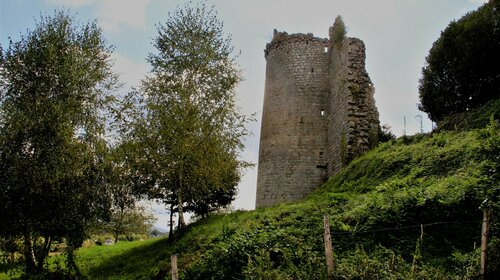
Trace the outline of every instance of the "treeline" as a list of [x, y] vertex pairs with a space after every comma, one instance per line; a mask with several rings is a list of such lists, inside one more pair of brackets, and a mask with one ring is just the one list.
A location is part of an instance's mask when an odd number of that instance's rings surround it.
[[154, 70], [141, 81], [141, 85], [121, 99], [115, 94], [119, 86], [119, 77], [112, 69], [112, 47], [106, 41], [97, 22], [81, 23], [67, 11], [60, 11], [40, 17], [34, 28], [0, 51], [0, 227], [1, 251], [22, 254], [25, 274], [42, 274], [53, 240], [65, 239], [67, 268], [72, 275], [79, 275], [75, 261], [75, 253], [91, 230], [101, 226], [115, 233], [115, 239], [126, 230], [123, 222], [141, 211], [133, 208], [139, 199], [146, 198], [163, 202], [170, 211], [170, 232], [173, 232], [173, 213], [178, 212], [178, 229], [185, 226], [183, 214], [189, 212], [204, 216], [231, 203], [235, 196], [242, 169], [250, 165], [238, 157], [248, 132], [244, 125], [251, 119], [240, 113], [235, 103], [235, 87], [241, 79], [230, 38], [224, 35], [221, 22], [213, 9], [200, 5], [193, 7], [186, 5], [168, 16], [167, 21], [157, 26], [157, 34], [153, 41], [156, 51], [149, 54], [147, 60]]

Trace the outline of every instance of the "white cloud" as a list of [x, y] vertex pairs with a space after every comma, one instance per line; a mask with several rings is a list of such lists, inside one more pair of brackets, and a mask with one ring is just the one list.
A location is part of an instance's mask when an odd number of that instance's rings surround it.
[[91, 0], [46, 0], [47, 3], [57, 5], [68, 6], [75, 7], [79, 7], [91, 4], [91, 3], [95, 1]]
[[73, 0], [44, 0], [49, 4], [79, 8], [85, 6], [91, 6], [94, 14], [99, 21], [103, 29], [110, 32], [120, 32], [121, 25], [134, 28], [143, 28], [146, 24], [146, 8], [152, 0]]
[[139, 85], [141, 79], [148, 73], [149, 69], [148, 64], [141, 62], [137, 62], [125, 56], [121, 55], [117, 53], [113, 53], [111, 57], [115, 62], [113, 67], [114, 71], [120, 74], [120, 81], [124, 83], [128, 86], [135, 86]]
[[96, 14], [99, 19], [101, 25], [104, 29], [116, 32], [122, 24], [127, 25], [130, 27], [139, 28], [144, 27], [146, 23], [146, 8], [150, 2], [150, 0], [105, 0], [103, 1], [97, 1], [97, 7]]
[[469, 3], [476, 4], [481, 4], [486, 3], [490, 0], [468, 0]]

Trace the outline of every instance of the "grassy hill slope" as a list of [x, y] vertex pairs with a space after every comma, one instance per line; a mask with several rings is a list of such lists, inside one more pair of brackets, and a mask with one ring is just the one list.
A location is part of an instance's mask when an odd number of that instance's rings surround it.
[[490, 272], [498, 276], [500, 265], [500, 224], [497, 217], [500, 192], [500, 131], [491, 124], [489, 128], [460, 132], [441, 132], [430, 135], [417, 135], [382, 144], [376, 149], [355, 160], [339, 174], [335, 176], [304, 201], [255, 210], [215, 215], [192, 224], [183, 232], [170, 239], [162, 239], [105, 247], [94, 247], [80, 250], [79, 264], [83, 273], [91, 279], [150, 279], [159, 274], [167, 274], [171, 254], [178, 254], [181, 279], [326, 279], [326, 273], [323, 237], [323, 215], [329, 215], [336, 263], [335, 276], [344, 279], [473, 279], [479, 274], [479, 253], [482, 212], [481, 208], [487, 196], [493, 215], [490, 237]]
[[485, 127], [489, 122], [492, 115], [496, 120], [500, 120], [500, 98], [498, 99], [492, 100], [480, 107], [476, 108], [464, 113], [456, 114], [446, 117], [443, 121], [438, 124], [438, 130], [442, 130], [455, 131], [459, 130], [462, 131], [481, 128]]
[[[464, 132], [441, 132], [436, 134], [406, 137], [387, 143], [357, 159], [308, 198], [300, 203], [288, 204], [246, 212], [242, 211], [225, 215], [215, 215], [190, 225], [186, 231], [178, 234], [171, 240], [161, 239], [136, 248], [85, 270], [91, 278], [107, 277], [121, 279], [133, 274], [132, 279], [153, 277], [161, 269], [169, 269], [169, 255], [178, 254], [181, 279], [325, 279], [326, 273], [323, 238], [323, 216], [328, 215], [330, 219], [336, 265], [336, 276], [347, 279], [408, 279], [412, 278], [437, 279], [468, 279], [478, 275], [480, 234], [482, 217], [481, 205], [488, 195], [493, 202], [498, 202], [499, 186], [498, 166], [500, 161], [500, 133], [492, 128]], [[494, 274], [499, 272], [499, 220], [493, 220], [491, 231], [490, 269]], [[148, 260], [137, 266], [136, 259]]]

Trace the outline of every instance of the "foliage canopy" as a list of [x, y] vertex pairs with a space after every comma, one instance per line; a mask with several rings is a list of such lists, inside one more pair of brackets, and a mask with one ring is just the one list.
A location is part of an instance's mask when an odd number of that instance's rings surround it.
[[242, 140], [248, 133], [244, 125], [248, 122], [247, 116], [240, 114], [235, 102], [235, 87], [241, 79], [240, 74], [235, 64], [230, 38], [224, 36], [222, 23], [218, 20], [214, 9], [200, 5], [193, 7], [187, 5], [171, 14], [166, 22], [157, 26], [158, 34], [153, 43], [158, 52], [149, 54], [148, 61], [152, 67], [152, 74], [143, 81], [140, 91], [131, 93], [127, 98], [123, 116], [122, 135], [130, 147], [128, 159], [134, 178], [138, 192], [147, 194], [151, 198], [159, 199], [170, 206], [171, 213], [179, 211], [179, 226], [184, 226], [183, 215], [185, 209], [204, 216], [214, 210], [227, 205], [234, 199], [241, 170], [246, 164], [237, 157], [243, 147]]
[[489, 101], [500, 97], [500, 54], [500, 1], [493, 0], [473, 12], [469, 13], [457, 21], [451, 22], [434, 43], [426, 59], [426, 65], [423, 69], [419, 87], [420, 102], [419, 109], [427, 113], [431, 120], [439, 122], [447, 116], [467, 111]]
[[109, 207], [109, 196], [103, 188], [105, 181], [103, 171], [106, 146], [103, 139], [105, 122], [104, 111], [112, 100], [108, 93], [116, 84], [116, 76], [111, 70], [110, 54], [112, 50], [102, 37], [101, 29], [94, 23], [80, 24], [64, 11], [41, 17], [34, 30], [30, 30], [16, 42], [12, 42], [6, 50], [2, 52], [0, 64], [0, 178], [0, 235], [5, 238], [22, 238], [26, 272], [41, 271], [52, 240], [63, 237], [67, 239], [71, 264], [72, 249], [78, 248], [83, 240], [88, 224], [99, 218], [106, 218]]

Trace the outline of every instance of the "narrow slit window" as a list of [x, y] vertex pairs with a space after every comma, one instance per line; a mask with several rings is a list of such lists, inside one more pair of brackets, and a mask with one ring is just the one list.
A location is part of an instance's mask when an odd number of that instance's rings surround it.
[[327, 53], [328, 51], [328, 47], [324, 47], [324, 53]]
[[311, 68], [311, 73], [315, 72], [314, 71], [314, 68]]
[[325, 114], [325, 110], [323, 109], [322, 108], [320, 112], [321, 116], [324, 116]]

